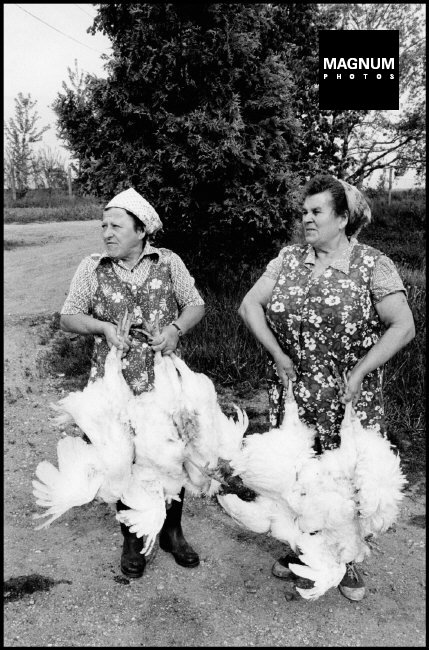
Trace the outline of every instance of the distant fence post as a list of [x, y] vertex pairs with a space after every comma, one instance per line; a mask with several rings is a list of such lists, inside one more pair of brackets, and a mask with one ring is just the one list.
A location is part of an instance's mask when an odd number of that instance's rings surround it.
[[12, 197], [15, 202], [16, 200], [16, 194], [15, 177], [14, 168], [12, 165], [11, 169], [11, 173], [10, 175], [11, 181]]
[[393, 167], [389, 167], [389, 181], [388, 200], [388, 205], [392, 204], [391, 203], [391, 197], [393, 181], [393, 175], [394, 169]]
[[73, 195], [72, 188], [71, 169], [70, 165], [68, 168], [67, 180], [68, 178], [68, 194], [71, 199]]

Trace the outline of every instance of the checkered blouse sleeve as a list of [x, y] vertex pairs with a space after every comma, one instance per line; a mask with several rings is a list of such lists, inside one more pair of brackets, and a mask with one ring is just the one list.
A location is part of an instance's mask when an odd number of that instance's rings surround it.
[[393, 262], [389, 257], [383, 255], [378, 258], [373, 271], [371, 286], [371, 292], [373, 297], [374, 303], [381, 301], [385, 296], [402, 290], [407, 296], [407, 293], [399, 274]]
[[283, 248], [280, 252], [278, 256], [269, 262], [264, 272], [262, 277], [266, 277], [276, 281], [281, 271], [285, 248]]
[[173, 289], [179, 308], [182, 309], [189, 306], [205, 305], [204, 301], [195, 287], [195, 281], [189, 272], [181, 258], [176, 254], [172, 252], [170, 262], [171, 274]]
[[90, 314], [92, 303], [92, 298], [95, 292], [97, 283], [95, 270], [98, 262], [89, 256], [83, 259], [79, 265], [72, 279], [67, 297], [61, 310], [61, 314], [67, 315], [84, 314]]

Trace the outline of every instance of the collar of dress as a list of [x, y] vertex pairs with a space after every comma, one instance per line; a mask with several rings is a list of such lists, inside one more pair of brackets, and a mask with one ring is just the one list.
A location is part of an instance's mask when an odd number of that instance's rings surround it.
[[[349, 273], [351, 253], [352, 253], [353, 249], [357, 242], [356, 238], [351, 238], [348, 246], [338, 258], [333, 260], [329, 265], [330, 267], [340, 271], [348, 275]], [[304, 260], [304, 264], [309, 265], [314, 265], [316, 260], [315, 251], [313, 247], [309, 243], [307, 247], [307, 252], [306, 256]]]
[[[152, 255], [156, 255], [159, 257], [161, 254], [158, 248], [154, 247], [147, 241], [143, 250], [135, 264], [132, 268], [134, 269], [140, 262], [143, 258]], [[111, 260], [115, 263], [127, 270], [131, 270], [124, 264], [122, 260]], [[110, 257], [106, 250], [101, 254], [99, 262], [100, 260]]]

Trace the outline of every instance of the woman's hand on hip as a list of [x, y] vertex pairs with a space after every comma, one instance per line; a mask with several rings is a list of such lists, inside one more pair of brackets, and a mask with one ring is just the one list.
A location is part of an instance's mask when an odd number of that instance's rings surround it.
[[163, 355], [169, 355], [175, 352], [178, 344], [179, 338], [178, 330], [172, 325], [167, 325], [169, 326], [164, 327], [159, 335], [153, 338], [151, 342], [151, 348], [154, 352], [161, 351]]
[[296, 381], [296, 374], [294, 366], [292, 361], [290, 357], [283, 353], [279, 353], [274, 357], [274, 361], [276, 365], [277, 373], [284, 386], [287, 388], [290, 380], [294, 382]]

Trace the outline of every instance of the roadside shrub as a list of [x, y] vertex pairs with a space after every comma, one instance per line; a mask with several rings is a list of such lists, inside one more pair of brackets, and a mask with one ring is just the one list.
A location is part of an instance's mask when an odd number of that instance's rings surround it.
[[425, 262], [425, 228], [426, 208], [424, 198], [418, 193], [397, 192], [392, 194], [392, 203], [388, 205], [387, 196], [383, 193], [376, 193], [371, 202], [371, 207], [373, 218], [371, 223], [362, 232], [359, 238], [362, 242], [371, 245], [380, 250], [388, 256], [397, 264], [405, 265], [411, 268], [422, 269]]
[[37, 189], [29, 189], [23, 197], [13, 200], [11, 190], [5, 190], [3, 196], [4, 207], [11, 208], [30, 208], [38, 207], [42, 208], [53, 207], [59, 207], [69, 205], [78, 205], [82, 206], [90, 204], [98, 203], [97, 198], [92, 196], [80, 196], [75, 194], [71, 197], [62, 190], [51, 190], [44, 188]]
[[63, 387], [69, 390], [82, 390], [88, 381], [91, 363], [91, 359], [94, 342], [93, 337], [66, 333], [60, 330], [60, 314], [56, 311], [51, 319], [47, 319], [39, 328], [39, 344], [45, 347], [39, 351], [37, 359], [38, 369], [41, 374], [62, 378]]
[[23, 240], [4, 239], [4, 250], [13, 250], [17, 248], [32, 246], [36, 245], [36, 243]]

